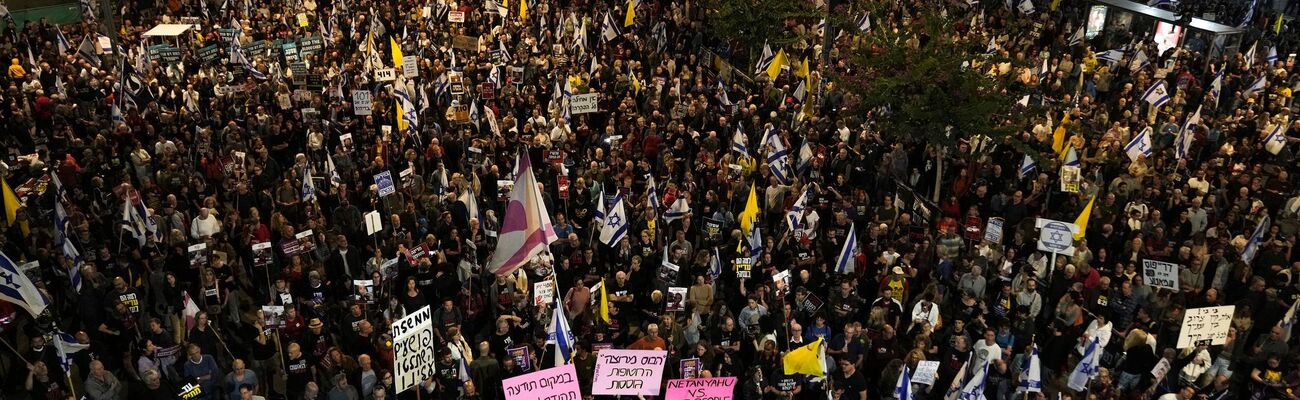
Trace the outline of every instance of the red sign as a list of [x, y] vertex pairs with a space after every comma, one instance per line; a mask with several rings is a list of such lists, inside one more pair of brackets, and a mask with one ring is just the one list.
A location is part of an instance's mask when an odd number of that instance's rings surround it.
[[567, 176], [559, 175], [561, 176], [557, 176], [557, 186], [559, 193], [559, 198], [565, 200], [569, 199], [569, 194], [570, 184]]
[[495, 98], [495, 86], [490, 82], [485, 82], [480, 85], [479, 93], [482, 98], [488, 100]]
[[563, 162], [565, 155], [563, 151], [558, 149], [551, 149], [546, 153], [547, 162], [552, 163], [559, 163]]

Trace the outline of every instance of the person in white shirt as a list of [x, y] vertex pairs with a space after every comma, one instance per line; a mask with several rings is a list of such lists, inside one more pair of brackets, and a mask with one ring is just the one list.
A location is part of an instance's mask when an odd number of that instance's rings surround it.
[[982, 339], [975, 342], [972, 348], [975, 358], [982, 361], [973, 364], [976, 365], [981, 365], [985, 362], [990, 362], [1002, 359], [1002, 348], [996, 343], [995, 338], [996, 332], [990, 328], [985, 328]]
[[1080, 339], [1080, 343], [1076, 345], [1076, 350], [1081, 356], [1084, 352], [1087, 345], [1093, 338], [1097, 338], [1099, 347], [1104, 349], [1111, 338], [1113, 331], [1113, 326], [1104, 313], [1095, 314], [1096, 318], [1090, 323]]
[[199, 213], [191, 222], [191, 230], [190, 234], [193, 239], [201, 239], [215, 234], [221, 232], [221, 223], [211, 211], [212, 210], [206, 208], [200, 208]]
[[916, 303], [911, 313], [911, 319], [914, 323], [927, 322], [932, 326], [937, 325], [939, 316], [940, 314], [938, 306], [933, 303], [930, 299], [926, 298]]

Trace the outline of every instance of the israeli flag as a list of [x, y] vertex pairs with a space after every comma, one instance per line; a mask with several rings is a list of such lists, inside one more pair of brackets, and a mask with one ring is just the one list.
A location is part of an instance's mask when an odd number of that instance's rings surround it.
[[1124, 52], [1120, 50], [1116, 49], [1112, 49], [1096, 54], [1096, 58], [1107, 62], [1113, 64], [1118, 63], [1122, 60], [1124, 56]]
[[668, 209], [664, 213], [663, 218], [667, 223], [684, 217], [691, 212], [691, 209], [688, 201], [685, 197], [679, 196]]
[[619, 241], [625, 237], [628, 229], [627, 215], [625, 209], [624, 200], [621, 194], [615, 198], [614, 203], [608, 213], [604, 218], [600, 234], [600, 239], [602, 243], [612, 247]]
[[555, 303], [551, 322], [548, 327], [548, 337], [547, 344], [555, 344], [554, 361], [554, 366], [559, 366], [567, 364], [571, 361], [573, 352], [573, 347], [576, 342], [576, 339], [569, 326], [569, 322], [564, 314], [564, 308], [561, 302], [561, 296], [555, 296]]
[[914, 400], [914, 394], [911, 387], [911, 374], [906, 364], [904, 364], [896, 384], [896, 388], [894, 392], [895, 396], [898, 400]]
[[1100, 370], [1100, 366], [1098, 362], [1100, 353], [1098, 338], [1094, 337], [1086, 348], [1082, 357], [1068, 378], [1068, 387], [1076, 391], [1084, 391], [1088, 383]]
[[1241, 254], [1241, 258], [1246, 264], [1250, 264], [1253, 260], [1257, 253], [1260, 245], [1263, 240], [1265, 232], [1269, 229], [1270, 219], [1266, 214], [1263, 220], [1259, 223], [1249, 239]]
[[305, 174], [300, 192], [301, 199], [305, 202], [316, 201], [316, 188], [312, 179], [312, 171], [308, 169]]
[[804, 210], [807, 206], [808, 198], [811, 187], [808, 187], [801, 195], [786, 214], [786, 221], [791, 232], [796, 231], [800, 228]]
[[90, 344], [81, 344], [70, 334], [60, 331], [55, 331], [53, 344], [58, 353], [60, 363], [64, 371], [69, 371], [75, 354], [90, 347]]
[[1265, 75], [1261, 75], [1258, 79], [1251, 84], [1243, 93], [1243, 97], [1247, 97], [1254, 93], [1262, 91], [1266, 88], [1267, 84], [1267, 78]]
[[1019, 176], [1023, 179], [1025, 175], [1037, 168], [1036, 167], [1036, 164], [1032, 158], [1027, 154], [1025, 154], [1023, 159], [1021, 167], [1019, 169]]
[[864, 13], [858, 20], [856, 24], [859, 30], [863, 32], [868, 32], [871, 28], [871, 22], [868, 14]]
[[747, 137], [743, 132], [743, 128], [741, 124], [738, 124], [737, 128], [732, 137], [732, 150], [740, 153], [748, 158], [749, 154], [747, 147]]
[[811, 146], [807, 140], [805, 139], [800, 147], [798, 154], [797, 174], [802, 176], [811, 170], [811, 164], [814, 154]]
[[988, 369], [990, 363], [985, 359], [982, 363], [983, 365], [974, 369], [969, 379], [959, 394], [958, 400], [986, 400], [984, 393]]
[[1275, 125], [1268, 136], [1264, 140], [1265, 149], [1270, 153], [1276, 155], [1280, 153], [1282, 149], [1284, 149], [1287, 143], [1287, 138], [1285, 134], [1287, 126], [1290, 123], [1286, 121], [1282, 121]]
[[656, 215], [659, 215], [663, 209], [660, 198], [657, 191], [656, 184], [652, 175], [647, 175], [647, 185], [646, 204], [654, 211]]
[[1156, 108], [1161, 107], [1171, 99], [1171, 95], [1167, 89], [1167, 83], [1163, 80], [1159, 80], [1149, 88], [1146, 91], [1143, 96], [1143, 100]]
[[1276, 46], [1271, 46], [1267, 55], [1265, 59], [1266, 62], [1274, 62], [1278, 60], [1278, 55], [1277, 51]]
[[621, 35], [621, 29], [612, 17], [608, 11], [601, 25], [601, 36], [604, 42], [609, 42]]
[[1017, 389], [1017, 393], [1042, 392], [1041, 363], [1039, 357], [1039, 350], [1035, 344], [1029, 357], [1024, 358], [1021, 367], [1021, 373]]
[[1177, 158], [1181, 160], [1185, 158], [1189, 149], [1195, 138], [1195, 130], [1199, 124], [1201, 111], [1199, 106], [1197, 111], [1187, 119], [1180, 133], [1176, 139], [1175, 148]]
[[4, 253], [0, 251], [0, 300], [7, 301], [26, 310], [34, 317], [39, 317], [48, 305], [48, 301], [32, 282], [17, 267]]
[[1069, 46], [1073, 46], [1081, 43], [1085, 37], [1085, 33], [1084, 26], [1081, 25], [1073, 34], [1069, 37], [1067, 42]]
[[851, 224], [851, 228], [847, 235], [843, 246], [839, 253], [835, 271], [840, 274], [848, 274], [855, 271], [855, 256], [857, 252], [856, 247], [856, 224]]
[[604, 199], [601, 197], [597, 199], [596, 204], [597, 207], [594, 213], [594, 221], [598, 224], [603, 224], [604, 220], [606, 216], [606, 208]]
[[717, 246], [712, 249], [712, 256], [710, 262], [709, 269], [709, 273], [712, 278], [716, 278], [721, 275], [722, 270], [721, 267], [721, 260]]
[[1131, 160], [1135, 161], [1141, 156], [1151, 157], [1152, 153], [1152, 144], [1151, 137], [1152, 129], [1147, 127], [1131, 140], [1124, 148], [1125, 153]]
[[1219, 69], [1214, 78], [1210, 86], [1209, 93], [1214, 99], [1212, 109], [1217, 109], [1218, 103], [1222, 90], [1224, 71], [1223, 69]]

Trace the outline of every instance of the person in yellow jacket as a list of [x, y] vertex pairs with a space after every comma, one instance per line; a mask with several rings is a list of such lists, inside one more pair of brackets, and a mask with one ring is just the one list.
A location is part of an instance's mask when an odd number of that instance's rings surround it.
[[11, 64], [8, 69], [8, 73], [10, 78], [15, 79], [20, 79], [26, 77], [26, 72], [24, 68], [20, 65], [20, 60], [16, 58], [11, 60]]

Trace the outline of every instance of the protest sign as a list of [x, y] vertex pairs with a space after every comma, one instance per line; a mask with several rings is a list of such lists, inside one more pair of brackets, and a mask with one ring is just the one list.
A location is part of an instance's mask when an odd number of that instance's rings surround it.
[[598, 111], [598, 96], [595, 92], [588, 94], [583, 94], [575, 95], [570, 98], [570, 112], [575, 115], [580, 114], [596, 112]]
[[252, 245], [253, 257], [253, 265], [259, 267], [264, 267], [270, 264], [273, 258], [273, 253], [270, 242], [262, 242], [260, 243], [256, 243]]
[[602, 351], [598, 354], [593, 377], [592, 395], [657, 395], [660, 389], [665, 362], [667, 358], [667, 351], [610, 349]]
[[502, 386], [505, 393], [506, 400], [579, 400], [583, 398], [577, 378], [576, 368], [572, 363], [561, 366], [547, 369], [504, 380]]
[[207, 247], [207, 243], [199, 243], [189, 246], [188, 245], [188, 250], [191, 268], [199, 268], [207, 265], [208, 261], [208, 255], [206, 251]]
[[668, 287], [668, 295], [666, 307], [666, 311], [672, 312], [683, 311], [685, 310], [685, 302], [689, 288], [683, 287]]
[[1229, 328], [1232, 322], [1235, 306], [1226, 306], [1195, 308], [1186, 310], [1184, 316], [1176, 347], [1180, 349], [1193, 347], [1201, 344], [1214, 345], [1220, 345], [1225, 344]]
[[912, 383], [929, 385], [933, 385], [936, 379], [937, 372], [940, 365], [940, 361], [919, 361], [916, 370], [911, 379]]
[[983, 240], [989, 243], [996, 244], [1001, 244], [1003, 233], [1003, 228], [1005, 221], [1002, 217], [992, 217], [987, 222], [987, 226], [985, 227]]
[[701, 360], [698, 358], [690, 358], [688, 359], [679, 360], [679, 376], [683, 377], [683, 379], [698, 378], [701, 364]]
[[263, 322], [263, 326], [267, 328], [278, 328], [283, 326], [284, 322], [285, 307], [281, 305], [265, 305], [261, 307]]
[[736, 276], [739, 278], [751, 278], [751, 271], [753, 264], [753, 258], [749, 257], [737, 257], [734, 261]]
[[402, 61], [403, 75], [404, 78], [413, 78], [418, 77], [419, 70], [418, 59], [416, 55], [411, 55], [407, 56], [404, 56]]
[[1179, 265], [1177, 264], [1147, 259], [1143, 259], [1143, 273], [1146, 283], [1151, 286], [1166, 288], [1172, 290], [1178, 290], [1178, 279]]
[[382, 230], [382, 219], [377, 210], [366, 213], [364, 219], [367, 235], [373, 235]]
[[394, 374], [395, 384], [398, 393], [404, 391], [428, 378], [433, 376], [436, 364], [436, 349], [432, 323], [432, 315], [429, 307], [425, 306], [414, 313], [410, 314], [394, 323], [392, 329], [394, 357]]
[[355, 115], [362, 116], [371, 115], [372, 111], [371, 94], [369, 91], [363, 90], [352, 90], [353, 108], [353, 112]]
[[678, 400], [694, 399], [707, 400], [732, 400], [737, 377], [721, 377], [719, 378], [709, 378], [675, 379], [668, 381], [665, 399]]
[[508, 348], [507, 353], [514, 361], [517, 366], [523, 371], [530, 371], [532, 370], [531, 366], [530, 353], [529, 347], [525, 346], [519, 346], [521, 347]]
[[555, 290], [554, 287], [554, 282], [549, 280], [542, 280], [544, 281], [534, 282], [533, 289], [533, 298], [535, 306], [544, 306], [549, 304], [554, 301]]
[[394, 193], [395, 193], [395, 185], [390, 171], [384, 171], [374, 175], [374, 181], [378, 188], [381, 197], [385, 197]]
[[387, 82], [395, 80], [395, 70], [392, 68], [380, 68], [374, 70], [374, 80], [378, 82]]

